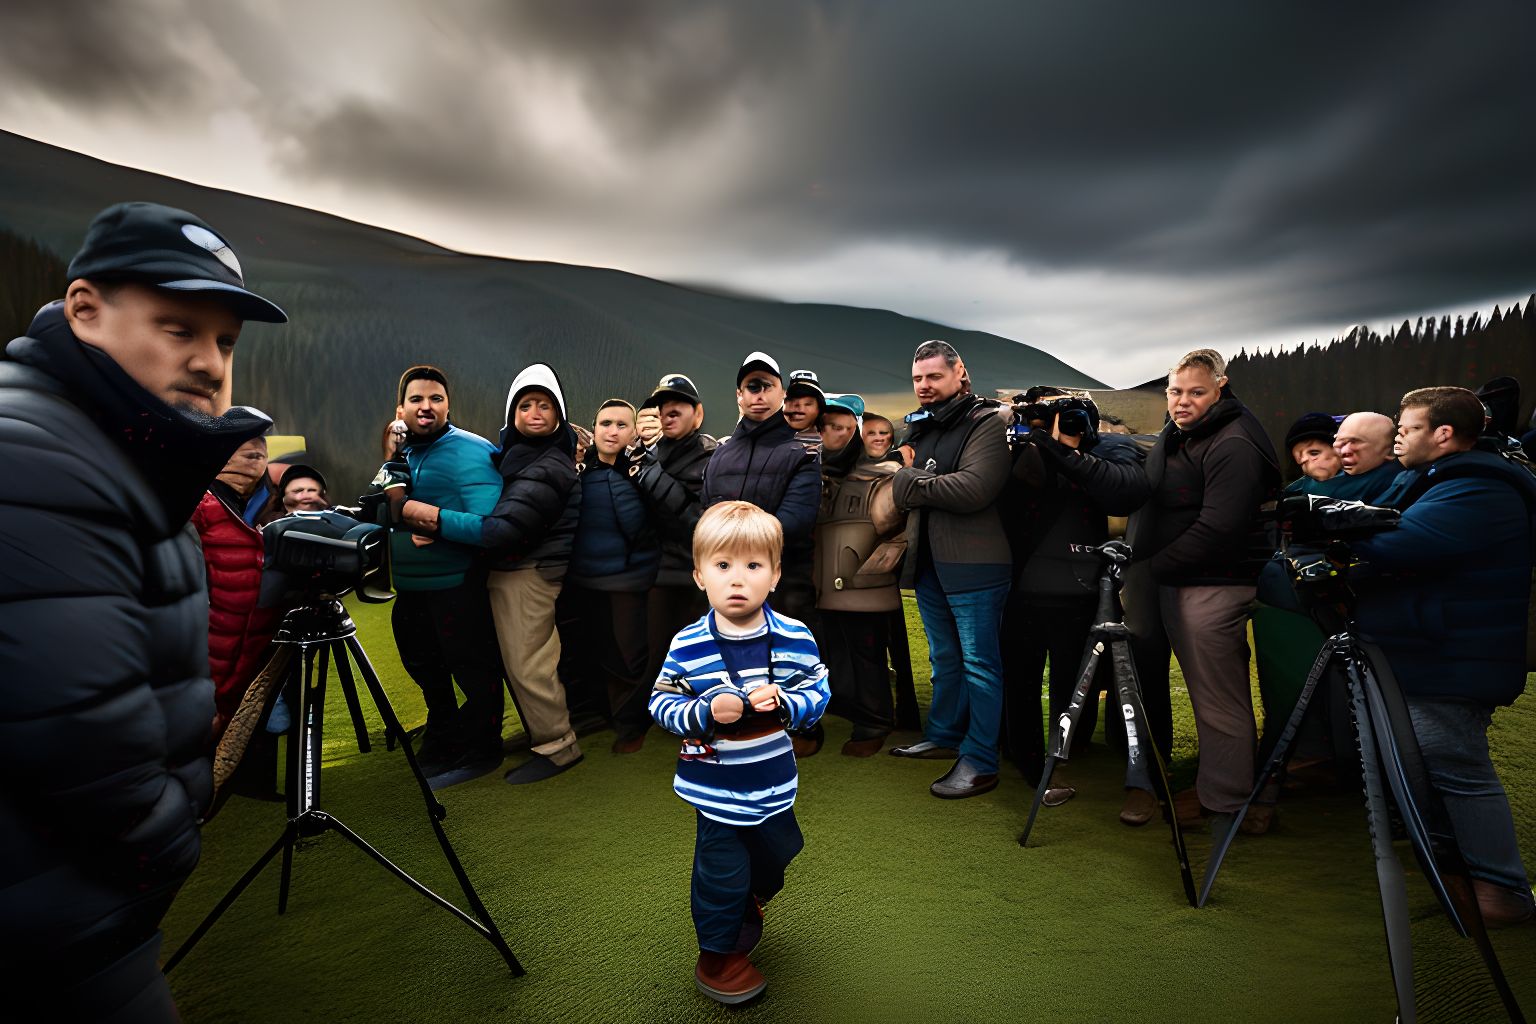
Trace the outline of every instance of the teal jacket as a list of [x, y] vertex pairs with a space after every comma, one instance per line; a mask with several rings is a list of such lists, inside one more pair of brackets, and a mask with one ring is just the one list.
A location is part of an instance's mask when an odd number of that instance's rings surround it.
[[395, 530], [391, 538], [393, 585], [400, 591], [426, 591], [447, 589], [461, 584], [479, 549], [482, 518], [493, 510], [501, 494], [502, 480], [491, 459], [497, 448], [485, 438], [450, 425], [447, 431], [432, 442], [420, 443], [413, 437], [404, 452], [411, 471], [411, 498], [440, 508], [440, 532], [432, 544], [416, 547], [408, 530]]

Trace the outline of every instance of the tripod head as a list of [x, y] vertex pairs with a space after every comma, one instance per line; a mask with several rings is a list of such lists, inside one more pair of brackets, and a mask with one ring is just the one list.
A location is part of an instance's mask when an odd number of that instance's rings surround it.
[[294, 644], [304, 646], [344, 639], [356, 634], [356, 627], [337, 596], [329, 594], [321, 594], [316, 598], [288, 612], [272, 642], [279, 644]]

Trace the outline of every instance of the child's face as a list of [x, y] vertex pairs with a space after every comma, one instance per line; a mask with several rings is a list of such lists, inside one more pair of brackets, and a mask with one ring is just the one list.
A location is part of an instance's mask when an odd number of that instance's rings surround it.
[[773, 566], [767, 551], [739, 553], [717, 552], [694, 570], [695, 580], [706, 592], [711, 606], [717, 614], [736, 624], [754, 624], [760, 615], [762, 606], [779, 580], [780, 570]]
[[883, 421], [872, 420], [866, 422], [863, 433], [866, 450], [874, 457], [881, 458], [889, 451], [893, 440], [891, 427]]

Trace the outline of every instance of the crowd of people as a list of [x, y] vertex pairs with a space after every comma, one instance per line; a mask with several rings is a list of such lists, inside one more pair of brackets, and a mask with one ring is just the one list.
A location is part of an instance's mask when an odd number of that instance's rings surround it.
[[[1249, 621], [1259, 650], [1265, 722], [1283, 723], [1323, 639], [1295, 599], [1262, 510], [1289, 492], [1400, 508], [1401, 527], [1353, 544], [1377, 577], [1360, 595], [1357, 628], [1384, 649], [1405, 696], [1433, 784], [1445, 802], [1490, 925], [1531, 920], [1532, 895], [1486, 736], [1492, 713], [1524, 691], [1536, 483], [1514, 440], [1507, 377], [1484, 388], [1434, 387], [1408, 392], [1395, 412], [1308, 413], [1287, 432], [1285, 466], [1211, 349], [1188, 352], [1168, 371], [1166, 421], [1157, 434], [1130, 436], [1081, 392], [1040, 385], [1005, 403], [976, 394], [960, 352], [937, 339], [919, 345], [910, 364], [916, 410], [896, 423], [763, 351], [748, 352], [736, 372], [736, 427], [721, 440], [704, 433], [704, 397], [686, 373], [667, 373], [649, 394], [572, 411], [555, 367], [535, 362], [513, 376], [495, 441], [454, 424], [449, 374], [425, 363], [404, 369], [382, 442], [396, 647], [428, 710], [417, 759], [434, 789], [497, 772], [504, 764], [504, 693], [510, 692], [531, 753], [503, 776], [510, 785], [540, 784], [583, 763], [582, 740], [611, 727], [615, 756], [639, 752], [656, 723], [684, 741], [674, 786], [699, 818], [693, 892], [701, 990], [728, 1003], [762, 990], [748, 956], [801, 835], [793, 817], [795, 762], [823, 751], [823, 709], [851, 723], [844, 756], [892, 755], [942, 763], [931, 794], [957, 800], [995, 790], [1011, 760], [1021, 786], [1038, 784], [1045, 755], [1041, 686], [1052, 721], [1067, 705], [1098, 605], [1099, 547], [1122, 520], [1133, 555], [1120, 595], [1154, 744], [1172, 751], [1171, 654], [1183, 674], [1199, 737], [1198, 777], [1169, 810], [1187, 828], [1246, 805], [1261, 750], [1249, 680]], [[268, 655], [283, 609], [261, 607], [262, 526], [289, 514], [333, 507], [323, 475], [308, 465], [268, 465], [265, 415], [218, 405], [243, 320], [284, 321], [283, 311], [245, 289], [236, 256], [208, 224], [168, 207], [124, 203], [99, 215], [69, 269], [66, 298], [44, 308], [1, 366], [0, 450], [22, 487], [0, 504], [6, 596], [0, 719], [7, 765], [0, 977], [38, 980], [81, 1019], [174, 1020], [168, 989], [155, 971], [160, 917], [198, 859], [198, 826], [214, 798], [208, 753]], [[907, 644], [902, 591], [913, 594], [929, 650], [933, 697], [919, 737], [898, 737], [896, 675]], [[1161, 813], [1153, 793], [1127, 785], [1119, 819], [1133, 828]], [[1260, 836], [1274, 823], [1278, 784], [1250, 808], [1240, 830]], [[1077, 792], [1069, 768], [1058, 769], [1044, 803], [1059, 806]], [[1104, 742], [1124, 752], [1126, 723], [1105, 701]], [[264, 719], [268, 735], [288, 728], [287, 700], [279, 693]], [[254, 754], [246, 781], [274, 775]]]

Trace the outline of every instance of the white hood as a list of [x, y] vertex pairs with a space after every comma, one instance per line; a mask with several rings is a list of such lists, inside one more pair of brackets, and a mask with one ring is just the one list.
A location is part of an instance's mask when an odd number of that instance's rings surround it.
[[562, 422], [570, 422], [557, 373], [545, 363], [534, 363], [522, 370], [513, 381], [509, 389], [504, 414], [504, 423], [510, 424], [512, 405], [519, 392], [527, 390], [539, 390], [552, 396], [557, 404], [557, 410]]

